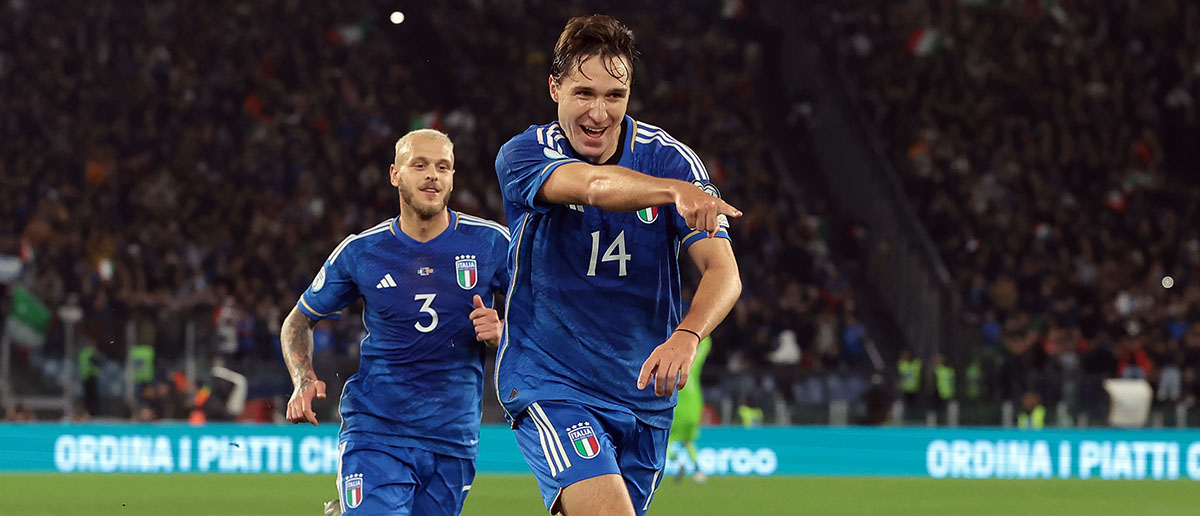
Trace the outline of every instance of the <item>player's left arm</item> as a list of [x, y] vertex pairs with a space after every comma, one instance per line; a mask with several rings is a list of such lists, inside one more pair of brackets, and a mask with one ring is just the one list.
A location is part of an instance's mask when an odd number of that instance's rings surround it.
[[740, 295], [742, 286], [738, 267], [730, 241], [724, 238], [707, 238], [698, 240], [688, 248], [688, 253], [701, 272], [701, 280], [693, 297], [689, 310], [677, 328], [667, 340], [656, 348], [644, 363], [638, 378], [638, 389], [644, 388], [653, 380], [656, 395], [663, 396], [669, 395], [677, 388], [681, 389], [686, 385], [700, 340], [709, 335], [728, 314]]

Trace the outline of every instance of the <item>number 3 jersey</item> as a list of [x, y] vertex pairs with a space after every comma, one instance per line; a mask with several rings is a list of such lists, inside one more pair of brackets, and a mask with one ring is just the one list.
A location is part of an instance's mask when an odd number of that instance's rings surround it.
[[[603, 408], [631, 412], [643, 422], [662, 429], [670, 427], [675, 397], [657, 397], [652, 386], [639, 391], [635, 383], [643, 363], [657, 346], [666, 340], [682, 318], [678, 253], [707, 236], [689, 228], [673, 206], [650, 207], [637, 212], [618, 213], [587, 206], [549, 204], [535, 199], [546, 179], [564, 164], [585, 161], [573, 151], [558, 122], [532, 126], [506, 143], [497, 154], [496, 168], [512, 236], [508, 258], [512, 281], [506, 304], [506, 331], [498, 351], [496, 373], [497, 394], [510, 419], [538, 400], [572, 400]], [[616, 164], [645, 174], [690, 182], [714, 195], [719, 195], [696, 154], [664, 131], [626, 116], [621, 126], [620, 147], [607, 164]], [[724, 228], [717, 236], [729, 238]]]
[[475, 458], [481, 413], [484, 344], [476, 340], [473, 322], [469, 319], [475, 293], [491, 306], [494, 293], [503, 292], [509, 285], [505, 257], [508, 245], [508, 230], [498, 223], [450, 211], [450, 226], [434, 239], [421, 243], [401, 232], [396, 218], [345, 239], [330, 255], [308, 289], [303, 294], [296, 305], [307, 316], [316, 320], [334, 317], [360, 297], [364, 298], [363, 322], [368, 335], [362, 341], [359, 371], [346, 381], [340, 404], [343, 424], [339, 440], [367, 441], [398, 447], [415, 447], [458, 458]]

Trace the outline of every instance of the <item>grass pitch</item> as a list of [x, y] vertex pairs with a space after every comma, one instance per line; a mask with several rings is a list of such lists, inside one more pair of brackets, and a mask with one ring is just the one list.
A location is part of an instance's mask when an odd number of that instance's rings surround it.
[[[648, 514], [655, 516], [741, 515], [947, 515], [995, 516], [1026, 515], [1082, 516], [1130, 514], [1163, 516], [1197, 514], [1196, 500], [1200, 500], [1200, 485], [1192, 481], [1010, 480], [951, 480], [879, 478], [818, 478], [796, 477], [736, 478], [718, 477], [703, 485], [665, 480]], [[332, 476], [278, 475], [73, 475], [0, 475], [0, 514], [61, 516], [82, 515], [155, 515], [178, 516], [278, 515], [321, 515], [321, 502], [335, 496]], [[476, 478], [462, 514], [469, 516], [545, 515], [532, 476], [481, 476]]]

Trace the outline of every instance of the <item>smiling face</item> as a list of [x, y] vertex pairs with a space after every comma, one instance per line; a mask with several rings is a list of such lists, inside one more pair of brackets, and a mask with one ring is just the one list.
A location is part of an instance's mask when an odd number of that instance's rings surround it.
[[454, 159], [452, 143], [443, 137], [424, 135], [412, 135], [408, 142], [402, 141], [398, 147], [395, 162], [390, 168], [391, 184], [398, 188], [401, 199], [401, 211], [415, 213], [420, 219], [427, 220], [432, 219], [446, 210], [449, 196], [453, 188]]
[[614, 154], [619, 144], [621, 126], [627, 109], [632, 76], [627, 57], [608, 58], [608, 62], [600, 55], [592, 55], [557, 82], [552, 75], [549, 80], [550, 95], [558, 105], [558, 120], [573, 149], [586, 159], [594, 163], [603, 163]]

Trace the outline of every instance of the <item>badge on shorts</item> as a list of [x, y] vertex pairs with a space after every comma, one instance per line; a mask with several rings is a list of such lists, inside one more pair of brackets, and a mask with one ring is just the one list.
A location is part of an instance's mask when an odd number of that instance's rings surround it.
[[356, 474], [345, 475], [343, 484], [344, 488], [343, 498], [345, 505], [349, 508], [355, 508], [360, 505], [363, 499], [363, 474], [357, 472]]
[[599, 454], [600, 450], [597, 437], [589, 422], [582, 422], [567, 428], [567, 433], [568, 437], [572, 442], [575, 450], [580, 457], [587, 459], [593, 458]]

